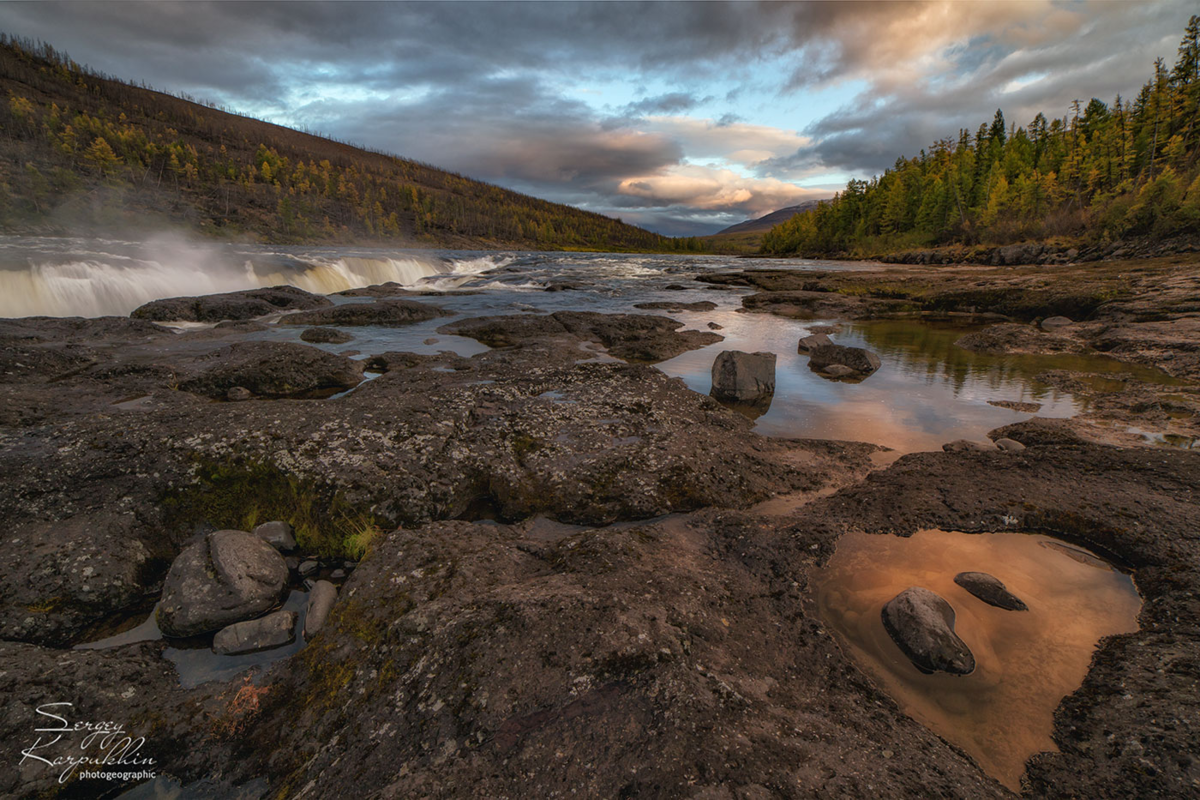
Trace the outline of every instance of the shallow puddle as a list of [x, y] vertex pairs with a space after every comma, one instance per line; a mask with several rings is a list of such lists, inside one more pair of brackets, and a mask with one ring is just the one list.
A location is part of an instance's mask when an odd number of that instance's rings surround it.
[[[1056, 749], [1051, 737], [1054, 710], [1063, 698], [1080, 687], [1100, 638], [1136, 630], [1141, 601], [1131, 579], [1085, 549], [1037, 534], [969, 534], [932, 530], [905, 537], [852, 533], [843, 536], [831, 561], [813, 577], [818, 610], [851, 654], [912, 717], [971, 754], [985, 771], [1017, 791], [1027, 758], [1040, 751]], [[955, 631], [973, 652], [978, 666], [971, 675], [923, 674], [903, 654], [884, 629], [880, 614], [885, 603], [911, 585], [925, 587], [944, 597], [956, 609]], [[1028, 605], [1029, 611], [1007, 611], [986, 604], [953, 582], [955, 574], [966, 571], [988, 572]]]

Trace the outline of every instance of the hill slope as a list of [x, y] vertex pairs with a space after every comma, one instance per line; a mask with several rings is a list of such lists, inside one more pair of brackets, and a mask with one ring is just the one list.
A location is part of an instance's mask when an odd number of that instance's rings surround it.
[[209, 235], [237, 236], [275, 242], [385, 241], [450, 247], [633, 250], [697, 249], [695, 240], [673, 240], [598, 214], [544, 201], [418, 163], [226, 112], [95, 73], [48, 46], [0, 36], [0, 232], [54, 234], [185, 225]]
[[797, 214], [804, 213], [815, 208], [822, 201], [812, 200], [797, 205], [776, 210], [761, 217], [744, 221], [728, 227], [712, 235], [718, 236], [734, 234], [765, 232], [778, 225], [788, 221]]
[[1152, 76], [1132, 102], [1117, 97], [1111, 106], [1096, 98], [1085, 104], [1076, 101], [1067, 117], [1049, 120], [1041, 113], [1025, 128], [1010, 128], [999, 109], [990, 124], [938, 141], [915, 157], [898, 159], [893, 169], [869, 181], [851, 181], [843, 192], [810, 214], [794, 217], [765, 234], [763, 251], [776, 254], [879, 256], [908, 249], [942, 245], [1002, 245], [1025, 240], [1055, 239], [1090, 244], [1137, 237], [1171, 237], [1200, 231], [1200, 17], [1191, 17], [1172, 70], [1159, 58]]

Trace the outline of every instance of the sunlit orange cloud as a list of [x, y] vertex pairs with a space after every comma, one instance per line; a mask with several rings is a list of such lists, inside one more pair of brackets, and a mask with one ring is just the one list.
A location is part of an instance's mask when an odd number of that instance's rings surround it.
[[669, 168], [658, 174], [629, 178], [621, 181], [618, 188], [620, 194], [646, 199], [663, 206], [678, 205], [707, 210], [739, 210], [753, 216], [829, 194], [771, 178], [750, 178], [740, 175], [732, 170], [694, 165], [682, 165]]

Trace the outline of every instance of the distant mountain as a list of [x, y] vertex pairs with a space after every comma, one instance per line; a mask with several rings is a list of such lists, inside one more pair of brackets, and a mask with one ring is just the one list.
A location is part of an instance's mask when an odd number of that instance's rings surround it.
[[818, 200], [812, 200], [793, 206], [777, 210], [759, 218], [745, 221], [728, 227], [718, 232], [716, 236], [728, 234], [749, 233], [764, 233], [775, 226], [787, 221], [797, 214], [804, 213], [814, 209], [822, 201]]
[[406, 159], [260, 121], [96, 73], [46, 45], [0, 35], [0, 233], [81, 234], [182, 227], [210, 236], [277, 242], [329, 243], [358, 242], [479, 249], [495, 248], [666, 251], [703, 249], [695, 239], [672, 239], [602, 215], [524, 195]]

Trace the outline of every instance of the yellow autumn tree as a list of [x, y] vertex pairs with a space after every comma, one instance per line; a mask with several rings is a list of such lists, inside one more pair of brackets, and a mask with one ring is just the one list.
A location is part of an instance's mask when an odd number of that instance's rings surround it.
[[100, 174], [106, 176], [112, 174], [120, 164], [120, 160], [106, 140], [102, 137], [97, 137], [85, 152], [84, 159]]

